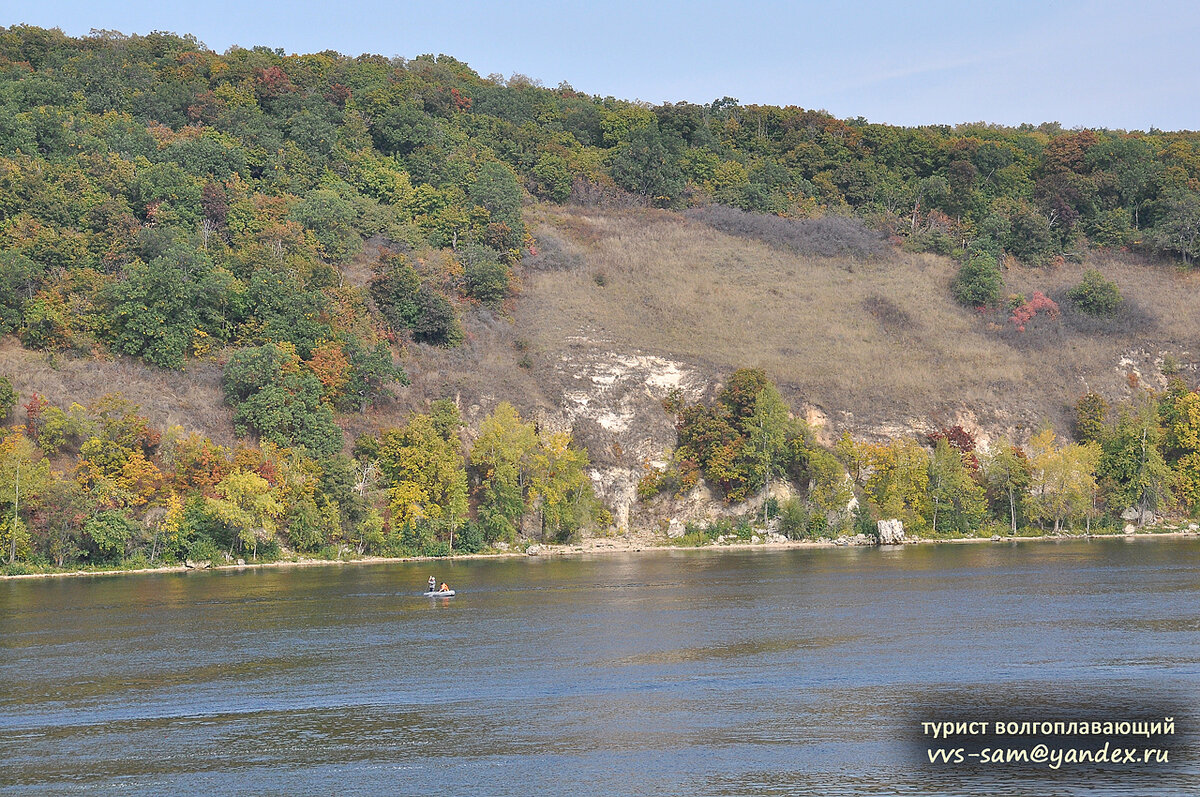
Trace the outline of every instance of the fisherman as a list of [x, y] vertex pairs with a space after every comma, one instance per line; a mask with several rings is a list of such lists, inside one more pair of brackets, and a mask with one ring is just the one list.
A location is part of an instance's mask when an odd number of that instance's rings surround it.
[[436, 591], [436, 587], [437, 583], [435, 577], [431, 575], [428, 582], [428, 591], [432, 592]]

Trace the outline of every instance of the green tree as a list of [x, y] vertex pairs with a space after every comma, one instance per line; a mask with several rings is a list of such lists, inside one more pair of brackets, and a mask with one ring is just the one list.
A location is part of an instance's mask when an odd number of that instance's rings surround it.
[[684, 183], [679, 163], [678, 140], [661, 136], [656, 125], [646, 125], [631, 131], [628, 142], [617, 149], [613, 156], [611, 168], [612, 177], [619, 186], [636, 195], [643, 197], [655, 206], [672, 206], [683, 191]]
[[315, 456], [329, 456], [343, 446], [343, 435], [334, 422], [332, 411], [322, 400], [322, 386], [316, 375], [301, 366], [298, 356], [285, 344], [264, 344], [239, 350], [231, 356], [223, 375], [226, 398], [234, 408], [234, 427], [240, 436], [251, 430], [266, 440], [284, 447], [299, 446], [306, 448]]
[[18, 398], [17, 394], [10, 380], [6, 377], [0, 375], [0, 422], [6, 421], [17, 404]]
[[1068, 291], [1068, 297], [1082, 312], [1096, 316], [1113, 315], [1123, 300], [1115, 283], [1105, 278], [1098, 270], [1091, 268], [1086, 271], [1080, 283]]
[[491, 220], [505, 224], [522, 238], [524, 230], [522, 219], [523, 192], [518, 179], [509, 166], [493, 161], [482, 165], [476, 178], [470, 187], [470, 197], [473, 202], [489, 211]]
[[1104, 398], [1097, 393], [1089, 392], [1076, 401], [1074, 429], [1076, 441], [1080, 443], [1097, 442], [1101, 441], [1107, 429], [1107, 418], [1109, 407]]
[[377, 262], [375, 275], [370, 281], [368, 291], [373, 301], [392, 329], [397, 330], [414, 327], [422, 310], [416, 299], [421, 287], [420, 278], [406, 256], [399, 254], [386, 254]]
[[328, 189], [319, 189], [311, 192], [293, 208], [290, 215], [313, 232], [318, 242], [321, 254], [332, 262], [343, 262], [358, 252], [362, 246], [362, 239], [354, 226], [357, 216], [354, 206], [335, 191]]
[[[794, 426], [789, 416], [788, 407], [776, 389], [770, 385], [756, 393], [753, 412], [746, 422], [747, 441], [746, 454], [752, 463], [751, 483], [769, 492], [771, 479], [782, 476], [785, 471], [787, 443]], [[767, 520], [767, 494], [763, 496], [763, 523]]]
[[1000, 299], [1004, 284], [1002, 275], [996, 260], [992, 255], [982, 252], [973, 255], [961, 266], [953, 285], [954, 296], [959, 303], [969, 307], [988, 307], [996, 305]]
[[429, 416], [436, 431], [448, 442], [458, 442], [460, 432], [463, 426], [461, 414], [454, 400], [447, 398], [442, 398], [431, 402]]
[[545, 153], [539, 159], [531, 171], [533, 179], [531, 190], [536, 194], [555, 203], [563, 203], [569, 198], [572, 184], [572, 176], [566, 159], [559, 155], [552, 153]]
[[1200, 193], [1188, 190], [1178, 190], [1171, 193], [1163, 200], [1159, 218], [1150, 234], [1149, 238], [1155, 248], [1161, 252], [1181, 255], [1185, 264], [1190, 264], [1192, 260], [1200, 256]]
[[819, 447], [813, 447], [807, 454], [806, 471], [808, 486], [807, 502], [810, 508], [819, 512], [830, 523], [842, 516], [842, 521], [850, 519], [843, 516], [854, 497], [853, 483], [847, 476], [846, 470], [834, 454]]
[[423, 286], [416, 296], [416, 303], [419, 310], [417, 318], [412, 326], [413, 338], [417, 341], [443, 347], [450, 348], [457, 346], [465, 339], [465, 335], [452, 305], [443, 294], [427, 287]]
[[986, 497], [983, 488], [973, 480], [963, 462], [963, 453], [951, 446], [947, 437], [940, 437], [929, 463], [929, 502], [932, 506], [931, 519], [931, 533], [937, 534], [939, 520], [944, 528], [949, 527], [961, 535], [972, 533], [979, 527], [986, 514]]
[[508, 293], [511, 277], [509, 268], [498, 262], [484, 260], [466, 264], [465, 273], [466, 286], [468, 295], [484, 304], [495, 306], [500, 304]]
[[156, 258], [148, 264], [137, 263], [130, 268], [125, 279], [112, 285], [104, 294], [108, 304], [107, 323], [111, 345], [118, 351], [140, 357], [153, 364], [181, 370], [199, 320], [197, 309], [197, 294], [189, 272], [207, 268], [193, 255], [176, 251], [170, 255]]
[[125, 514], [116, 510], [104, 510], [89, 517], [84, 524], [83, 531], [86, 538], [91, 540], [96, 550], [104, 560], [119, 561], [125, 559], [130, 541], [134, 538], [135, 525]]
[[245, 300], [248, 307], [253, 308], [253, 316], [242, 326], [245, 339], [272, 342], [286, 342], [292, 344], [301, 357], [308, 358], [319, 344], [334, 337], [328, 321], [328, 301], [320, 291], [307, 289], [298, 274], [291, 270], [277, 271], [271, 268], [257, 268], [251, 276]]
[[41, 535], [41, 548], [57, 567], [64, 567], [67, 561], [76, 559], [83, 551], [83, 525], [92, 508], [85, 490], [75, 479], [52, 477], [43, 494], [38, 531]]
[[32, 300], [45, 276], [46, 267], [18, 251], [6, 250], [0, 252], [0, 334], [5, 334], [15, 331], [21, 324], [24, 307], [27, 302]]
[[1096, 472], [1101, 480], [1113, 509], [1135, 508], [1138, 512], [1139, 524], [1144, 524], [1148, 516], [1152, 519], [1159, 508], [1172, 500], [1169, 487], [1174, 477], [1161, 452], [1163, 437], [1158, 417], [1151, 405], [1139, 409], [1123, 408], [1112, 428], [1103, 438]]
[[390, 347], [384, 341], [370, 347], [357, 341], [351, 341], [346, 347], [351, 368], [349, 379], [343, 391], [343, 396], [347, 402], [352, 402], [359, 413], [371, 406], [383, 395], [388, 384], [395, 383], [405, 386], [411, 384], [403, 368], [394, 361]]

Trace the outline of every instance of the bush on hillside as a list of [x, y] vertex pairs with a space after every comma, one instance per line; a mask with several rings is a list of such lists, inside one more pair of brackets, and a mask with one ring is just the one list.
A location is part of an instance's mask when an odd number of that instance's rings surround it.
[[1097, 270], [1093, 268], [1086, 271], [1080, 283], [1068, 292], [1068, 297], [1079, 310], [1092, 316], [1105, 316], [1114, 314], [1122, 302], [1122, 298], [1116, 284], [1106, 278]]
[[962, 265], [953, 283], [954, 298], [961, 304], [971, 307], [983, 307], [994, 306], [999, 302], [1004, 283], [999, 266], [995, 258], [988, 254], [980, 252], [974, 255]]

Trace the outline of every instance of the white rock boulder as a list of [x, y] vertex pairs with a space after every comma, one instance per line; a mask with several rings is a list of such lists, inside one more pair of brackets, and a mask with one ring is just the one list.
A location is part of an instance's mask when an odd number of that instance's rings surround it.
[[881, 520], [877, 522], [878, 535], [880, 544], [900, 544], [904, 542], [905, 536], [902, 520], [897, 519], [891, 519], [887, 520]]

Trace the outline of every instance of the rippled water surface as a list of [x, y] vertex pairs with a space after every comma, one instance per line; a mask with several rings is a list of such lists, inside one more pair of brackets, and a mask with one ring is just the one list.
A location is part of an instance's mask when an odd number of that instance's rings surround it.
[[[8, 581], [0, 583], [0, 794], [304, 794], [575, 795], [1199, 794], [1196, 737], [1175, 739], [1172, 766], [1129, 773], [1061, 772], [1048, 779], [1002, 771], [991, 776], [921, 765], [912, 728], [957, 709], [990, 717], [1052, 705], [1078, 714], [1175, 712], [1181, 734], [1200, 693], [1200, 542], [1182, 539], [732, 552], [682, 551], [560, 559], [494, 560]], [[453, 600], [419, 597], [430, 574], [460, 590]]]

